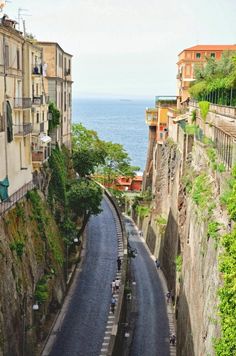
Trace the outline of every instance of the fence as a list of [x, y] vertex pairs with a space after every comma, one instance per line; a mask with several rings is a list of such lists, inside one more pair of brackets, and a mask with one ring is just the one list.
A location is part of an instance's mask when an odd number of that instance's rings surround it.
[[8, 200], [0, 203], [0, 216], [6, 212], [21, 199], [27, 194], [27, 192], [35, 188], [35, 184], [31, 181], [23, 186], [13, 194], [10, 196]]

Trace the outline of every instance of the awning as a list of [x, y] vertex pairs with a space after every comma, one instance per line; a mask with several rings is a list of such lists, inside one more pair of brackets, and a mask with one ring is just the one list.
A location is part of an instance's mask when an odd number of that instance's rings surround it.
[[45, 144], [49, 144], [47, 143], [51, 142], [51, 137], [46, 135], [42, 135], [44, 136], [40, 136], [40, 141]]

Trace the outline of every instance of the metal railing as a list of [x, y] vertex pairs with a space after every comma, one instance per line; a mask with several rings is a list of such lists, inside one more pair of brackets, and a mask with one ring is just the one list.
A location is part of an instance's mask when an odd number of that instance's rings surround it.
[[31, 98], [14, 98], [14, 108], [17, 109], [17, 108], [24, 109], [31, 108], [32, 106], [32, 102]]
[[0, 202], [0, 216], [6, 212], [13, 206], [21, 199], [27, 194], [27, 192], [35, 188], [35, 184], [31, 181], [23, 186], [8, 198], [8, 200], [3, 202]]
[[33, 105], [41, 105], [43, 103], [43, 99], [42, 96], [34, 96], [32, 102]]
[[30, 123], [25, 123], [27, 124], [18, 125], [14, 125], [14, 135], [21, 136], [25, 136], [31, 133], [32, 133], [32, 124]]

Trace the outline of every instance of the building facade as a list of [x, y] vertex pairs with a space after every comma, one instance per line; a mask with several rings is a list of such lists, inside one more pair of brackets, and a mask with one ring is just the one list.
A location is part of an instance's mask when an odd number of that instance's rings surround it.
[[31, 146], [33, 171], [38, 170], [49, 157], [51, 150], [51, 139], [48, 135], [48, 131], [49, 127], [48, 122], [48, 96], [45, 89], [46, 83], [45, 74], [43, 70], [43, 52], [41, 48], [37, 46], [34, 42], [26, 41], [24, 44], [23, 52], [24, 56], [24, 82], [23, 91], [25, 96], [31, 98], [32, 102], [31, 110], [28, 114], [30, 118], [28, 118], [32, 125]]
[[52, 137], [53, 143], [65, 144], [70, 150], [71, 146], [71, 133], [72, 111], [72, 82], [71, 69], [72, 55], [68, 54], [60, 47], [58, 43], [48, 42], [40, 42], [36, 43], [43, 49], [43, 55], [44, 59], [43, 68], [47, 79], [46, 90], [49, 96], [49, 101], [54, 102], [59, 110], [61, 115], [60, 120], [60, 126], [50, 131], [50, 136]]
[[5, 16], [1, 19], [0, 26], [0, 148], [0, 177], [1, 199], [6, 198], [6, 194], [11, 195], [32, 180], [31, 134], [32, 130], [31, 115], [32, 101], [30, 95], [24, 94], [23, 57], [24, 39], [19, 31], [15, 29], [16, 23]]
[[186, 101], [189, 97], [189, 93], [188, 91], [191, 84], [195, 79], [194, 74], [194, 70], [195, 66], [202, 66], [206, 63], [207, 59], [212, 58], [216, 60], [220, 60], [223, 52], [228, 51], [236, 51], [236, 45], [198, 45], [185, 49], [179, 53], [177, 65], [178, 69], [177, 78], [177, 89], [178, 103], [178, 107]]

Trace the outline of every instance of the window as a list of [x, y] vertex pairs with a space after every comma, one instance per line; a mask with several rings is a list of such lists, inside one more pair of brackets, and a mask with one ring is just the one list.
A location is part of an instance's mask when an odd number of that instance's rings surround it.
[[7, 45], [5, 45], [5, 66], [8, 67], [9, 67], [9, 46]]
[[44, 123], [44, 112], [42, 112], [42, 120]]
[[66, 94], [66, 90], [64, 93], [64, 110], [65, 112], [67, 107], [66, 102], [66, 98], [67, 100]]
[[68, 93], [68, 106], [71, 107], [71, 93]]
[[20, 51], [21, 50], [17, 49], [17, 69], [20, 70]]
[[210, 56], [211, 58], [215, 58], [215, 53], [211, 53]]
[[201, 58], [201, 53], [196, 53], [196, 58], [199, 59]]
[[189, 64], [187, 64], [185, 70], [185, 72], [186, 76], [190, 76], [191, 74], [191, 65]]
[[40, 116], [38, 112], [37, 111], [36, 118], [36, 122], [39, 123]]
[[36, 96], [39, 96], [39, 86], [40, 85], [36, 84]]

